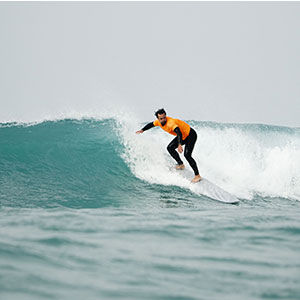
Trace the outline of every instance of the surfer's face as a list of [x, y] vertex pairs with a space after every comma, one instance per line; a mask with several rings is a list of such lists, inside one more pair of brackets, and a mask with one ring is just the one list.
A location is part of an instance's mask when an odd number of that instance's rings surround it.
[[162, 126], [164, 126], [166, 124], [167, 120], [166, 114], [165, 113], [163, 114], [158, 114], [158, 119]]

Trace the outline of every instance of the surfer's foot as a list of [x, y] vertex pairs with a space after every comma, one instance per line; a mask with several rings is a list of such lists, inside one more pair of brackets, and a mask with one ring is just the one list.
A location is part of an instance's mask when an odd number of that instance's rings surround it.
[[202, 180], [202, 177], [199, 175], [195, 175], [195, 176], [192, 180], [191, 182], [194, 183], [198, 182]]
[[182, 165], [176, 165], [176, 167], [174, 167], [178, 170], [183, 170], [185, 168], [184, 164], [180, 164]]

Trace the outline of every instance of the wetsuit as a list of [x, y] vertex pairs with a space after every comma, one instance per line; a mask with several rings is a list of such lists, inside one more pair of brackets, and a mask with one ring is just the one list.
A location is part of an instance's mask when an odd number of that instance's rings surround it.
[[184, 154], [185, 157], [194, 171], [195, 175], [199, 175], [199, 173], [196, 162], [192, 157], [192, 152], [194, 148], [195, 143], [197, 139], [197, 135], [196, 131], [183, 121], [169, 117], [167, 117], [167, 121], [165, 125], [162, 126], [158, 120], [147, 124], [142, 130], [144, 131], [149, 129], [155, 126], [158, 126], [169, 133], [176, 136], [170, 143], [167, 147], [167, 149], [170, 154], [176, 161], [179, 165], [183, 164], [178, 153], [175, 149], [178, 148], [178, 144], [185, 145]]

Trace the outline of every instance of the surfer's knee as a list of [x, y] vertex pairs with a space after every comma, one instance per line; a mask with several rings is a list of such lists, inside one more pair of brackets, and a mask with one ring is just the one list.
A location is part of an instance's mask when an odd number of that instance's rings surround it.
[[171, 153], [172, 153], [175, 149], [172, 144], [169, 144], [167, 147], [168, 152]]

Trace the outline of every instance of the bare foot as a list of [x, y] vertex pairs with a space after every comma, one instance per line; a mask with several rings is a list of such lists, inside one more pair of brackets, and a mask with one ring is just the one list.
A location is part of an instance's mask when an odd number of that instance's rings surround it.
[[191, 182], [194, 183], [198, 182], [202, 180], [202, 177], [199, 175], [195, 175], [195, 176], [192, 180]]
[[180, 164], [182, 165], [176, 165], [176, 167], [174, 167], [178, 170], [183, 170], [185, 168], [184, 164]]

